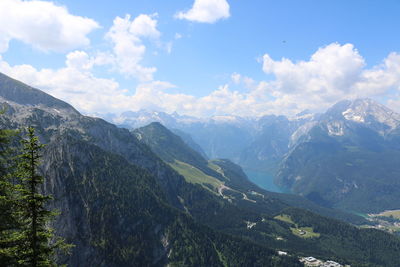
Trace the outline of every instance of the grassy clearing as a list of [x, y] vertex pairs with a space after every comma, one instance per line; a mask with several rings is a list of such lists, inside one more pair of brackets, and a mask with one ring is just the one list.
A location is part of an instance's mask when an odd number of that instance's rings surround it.
[[279, 220], [292, 224], [295, 224], [293, 220], [292, 221], [291, 217], [285, 214], [280, 215], [276, 216], [273, 218]]
[[389, 210], [378, 214], [377, 216], [394, 217], [392, 218], [400, 219], [400, 210]]
[[186, 181], [191, 183], [204, 185], [203, 186], [206, 188], [208, 188], [205, 184], [211, 185], [215, 190], [222, 184], [222, 182], [215, 178], [211, 176], [207, 175], [200, 170], [193, 166], [189, 164], [179, 161], [175, 160], [175, 162], [170, 164], [170, 166], [180, 174], [185, 177]]
[[292, 224], [295, 227], [290, 227], [291, 232], [295, 235], [302, 238], [317, 238], [321, 235], [318, 233], [314, 232], [312, 227], [298, 227], [298, 225], [292, 220], [290, 216], [285, 214], [280, 214], [282, 215], [275, 216], [274, 219], [275, 219]]

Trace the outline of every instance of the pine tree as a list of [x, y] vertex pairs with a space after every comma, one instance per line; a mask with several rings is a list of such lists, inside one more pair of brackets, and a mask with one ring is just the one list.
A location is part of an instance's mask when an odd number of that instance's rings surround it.
[[53, 230], [49, 227], [49, 223], [55, 215], [52, 211], [46, 208], [46, 204], [52, 197], [41, 194], [39, 190], [44, 181], [44, 177], [38, 174], [38, 168], [40, 164], [41, 155], [40, 153], [43, 146], [35, 135], [35, 129], [29, 126], [28, 131], [27, 139], [22, 140], [23, 150], [19, 158], [18, 170], [17, 173], [20, 180], [19, 189], [20, 198], [19, 217], [23, 226], [19, 238], [19, 251], [18, 249], [19, 264], [25, 266], [48, 266], [55, 265], [52, 260], [53, 256], [57, 249], [64, 246], [63, 240], [59, 239], [55, 243], [54, 239]]

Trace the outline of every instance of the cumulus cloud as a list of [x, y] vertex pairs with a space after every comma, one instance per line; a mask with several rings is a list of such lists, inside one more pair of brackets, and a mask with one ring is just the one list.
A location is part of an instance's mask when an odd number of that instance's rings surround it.
[[[14, 66], [3, 60], [0, 54], [0, 71], [16, 79], [43, 90], [52, 95], [70, 103], [83, 112], [89, 114], [101, 112], [120, 112], [145, 107], [151, 107], [156, 98], [148, 95], [155, 96], [157, 91], [161, 91], [161, 88], [173, 87], [173, 85], [166, 82], [154, 81], [153, 74], [157, 68], [141, 66], [141, 62], [147, 50], [142, 40], [148, 39], [157, 43], [161, 35], [157, 28], [157, 14], [148, 15], [142, 14], [132, 19], [129, 14], [123, 18], [119, 17], [115, 18], [112, 26], [104, 37], [111, 42], [111, 50], [106, 50], [94, 52], [89, 52], [78, 50], [66, 54], [64, 67], [57, 69], [42, 68], [38, 69], [31, 65], [25, 64]], [[120, 87], [119, 83], [112, 79], [106, 79], [94, 75], [94, 68], [101, 65], [110, 66], [114, 70], [126, 75], [136, 77], [141, 83], [133, 96], [130, 92], [136, 88], [127, 90]], [[148, 100], [144, 99], [144, 95], [148, 96]]]
[[131, 23], [129, 28], [129, 32], [133, 35], [137, 37], [159, 38], [160, 37], [160, 33], [157, 29], [157, 20], [154, 18], [157, 17], [157, 14], [148, 15], [144, 14], [141, 14], [135, 18]]
[[335, 43], [319, 49], [312, 55], [309, 61], [302, 61], [295, 63], [288, 59], [283, 58], [281, 61], [274, 61], [267, 53], [263, 58], [263, 69], [265, 73], [274, 74], [276, 78], [276, 89], [283, 93], [293, 93], [299, 91], [305, 92], [305, 91], [322, 94], [336, 93], [337, 91], [346, 90], [356, 81], [359, 80], [362, 70], [365, 64], [364, 60], [354, 48], [352, 44], [340, 45]]
[[234, 73], [231, 75], [231, 79], [233, 83], [233, 84], [238, 85], [243, 85], [244, 87], [244, 88], [252, 90], [255, 88], [256, 83], [252, 78], [245, 76], [242, 75], [238, 73]]
[[238, 84], [241, 82], [241, 75], [238, 73], [233, 73], [231, 76], [231, 81], [232, 79], [233, 83]]
[[356, 91], [361, 92], [366, 95], [381, 95], [392, 89], [396, 90], [400, 90], [400, 54], [396, 53], [390, 53], [387, 58], [384, 59], [383, 63], [369, 70], [365, 70], [362, 74], [361, 78], [355, 83], [354, 88]]
[[71, 104], [83, 112], [88, 113], [95, 110], [98, 111], [105, 108], [105, 106], [110, 107], [110, 110], [116, 110], [119, 102], [122, 106], [126, 101], [124, 95], [126, 91], [119, 88], [119, 84], [113, 80], [95, 77], [91, 72], [92, 60], [84, 51], [75, 51], [68, 54], [66, 58], [66, 66], [57, 70], [43, 68], [39, 70], [28, 64], [12, 66], [0, 58], [0, 71], [14, 78], [44, 91]]
[[191, 21], [203, 23], [214, 23], [219, 20], [228, 18], [230, 15], [230, 6], [226, 0], [195, 0], [195, 1], [191, 9], [185, 12], [179, 12], [174, 16], [179, 19], [185, 19]]
[[21, 41], [43, 51], [67, 51], [78, 47], [90, 45], [90, 41], [87, 36], [90, 32], [99, 27], [98, 23], [91, 19], [70, 14], [66, 7], [56, 5], [52, 2], [42, 1], [3, 0], [2, 0], [0, 2], [0, 53], [7, 51], [9, 43], [13, 39]]
[[[400, 53], [391, 53], [378, 65], [371, 68], [366, 68], [365, 60], [351, 44], [340, 45], [335, 43], [319, 49], [312, 55], [309, 60], [294, 62], [288, 59], [274, 60], [268, 55], [263, 56], [263, 70], [267, 73], [275, 76], [272, 80], [256, 82], [250, 78], [237, 73], [232, 74], [230, 83], [221, 86], [207, 95], [198, 97], [182, 93], [173, 93], [171, 89], [176, 86], [168, 82], [151, 80], [140, 83], [132, 95], [131, 90], [124, 89], [115, 81], [94, 76], [93, 67], [104, 62], [100, 55], [89, 56], [85, 51], [73, 51], [66, 56], [65, 67], [56, 70], [48, 69], [37, 69], [29, 65], [20, 65], [12, 66], [0, 58], [0, 71], [13, 77], [45, 91], [72, 104], [86, 114], [113, 112], [117, 113], [129, 110], [147, 109], [164, 111], [170, 113], [175, 112], [202, 117], [216, 115], [224, 115], [228, 114], [244, 116], [258, 116], [266, 114], [276, 114], [293, 115], [305, 109], [320, 111], [343, 99], [359, 97], [376, 97], [380, 99], [386, 99], [389, 106], [399, 111], [400, 81]], [[233, 90], [229, 85], [236, 87], [245, 86], [248, 90]]]
[[161, 33], [157, 29], [157, 25], [156, 14], [150, 15], [141, 14], [132, 20], [129, 14], [122, 18], [117, 16], [114, 20], [113, 25], [107, 33], [105, 37], [113, 43], [113, 55], [110, 55], [111, 59], [114, 63], [118, 71], [123, 74], [136, 77], [141, 81], [149, 81], [153, 79], [153, 74], [158, 70], [154, 67], [145, 67], [140, 64], [146, 52], [146, 47], [142, 41], [143, 38], [158, 39]]

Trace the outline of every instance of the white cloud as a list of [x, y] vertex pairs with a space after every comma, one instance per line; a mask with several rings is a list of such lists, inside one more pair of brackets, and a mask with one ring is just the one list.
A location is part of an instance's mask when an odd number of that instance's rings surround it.
[[[148, 68], [140, 65], [147, 49], [142, 40], [146, 38], [157, 43], [161, 34], [157, 29], [157, 14], [147, 15], [142, 14], [132, 19], [129, 14], [124, 18], [116, 17], [112, 26], [106, 34], [106, 39], [110, 40], [113, 48], [109, 51], [105, 50], [91, 53], [79, 50], [66, 53], [65, 66], [58, 69], [38, 69], [33, 66], [25, 64], [12, 66], [0, 57], [0, 71], [26, 83], [43, 90], [52, 95], [70, 103], [83, 112], [89, 114], [105, 112], [119, 112], [146, 107], [155, 106], [150, 104], [156, 101], [156, 93], [163, 88], [168, 88], [174, 86], [166, 82], [153, 81], [153, 74], [157, 69], [152, 67]], [[109, 65], [116, 71], [137, 78], [141, 83], [133, 96], [128, 90], [123, 89], [115, 80], [98, 77], [94, 75], [94, 68], [100, 65]], [[146, 100], [143, 95], [152, 96]]]
[[179, 19], [185, 19], [191, 21], [205, 23], [214, 23], [219, 20], [228, 18], [230, 15], [230, 6], [226, 0], [195, 0], [195, 1], [191, 9], [185, 12], [179, 12], [174, 16]]
[[241, 78], [242, 78], [240, 74], [238, 73], [233, 73], [231, 76], [231, 81], [232, 79], [233, 83], [238, 84], [241, 82]]
[[160, 37], [160, 33], [157, 29], [157, 21], [155, 18], [159, 15], [155, 14], [149, 15], [142, 14], [136, 17], [132, 22], [130, 26], [129, 31], [132, 35], [139, 37], [143, 37], [154, 38], [156, 39]]
[[242, 76], [242, 75], [238, 73], [234, 73], [231, 75], [231, 79], [232, 81], [235, 85], [239, 85], [243, 84], [246, 89], [250, 89], [251, 90], [255, 88], [254, 86], [256, 86], [256, 82], [251, 78], [246, 76]]
[[0, 2], [0, 53], [7, 51], [9, 42], [14, 39], [21, 41], [43, 51], [65, 51], [76, 48], [89, 45], [90, 41], [87, 36], [90, 32], [99, 27], [98, 23], [91, 19], [70, 14], [66, 7], [56, 5], [52, 2], [42, 1], [3, 0], [2, 0]]
[[72, 68], [87, 70], [92, 68], [94, 63], [93, 60], [90, 60], [89, 56], [86, 52], [82, 51], [74, 51], [66, 55], [66, 66]]
[[106, 35], [106, 39], [110, 40], [113, 44], [113, 54], [112, 59], [116, 65], [116, 69], [121, 73], [129, 76], [133, 76], [137, 78], [141, 81], [149, 81], [153, 79], [153, 74], [158, 70], [154, 67], [145, 67], [140, 64], [146, 51], [146, 46], [142, 43], [142, 38], [159, 39], [160, 33], [157, 29], [157, 21], [155, 18], [156, 14], [148, 15], [141, 14], [131, 21], [130, 19], [130, 15], [126, 15], [125, 18], [117, 17], [115, 18], [112, 26]]
[[113, 80], [95, 77], [91, 72], [92, 60], [85, 52], [80, 51], [76, 51], [67, 55], [66, 66], [57, 70], [49, 69], [37, 69], [30, 65], [20, 65], [12, 66], [0, 58], [0, 71], [14, 78], [44, 91], [71, 104], [80, 110], [87, 113], [94, 110], [98, 111], [102, 109], [106, 106], [115, 111], [118, 107], [119, 102], [122, 106], [126, 101], [125, 96], [126, 90], [119, 89], [119, 84]]
[[308, 61], [293, 62], [287, 59], [275, 61], [268, 55], [264, 56], [263, 68], [265, 72], [273, 74], [275, 78], [269, 81], [258, 82], [235, 72], [231, 77], [235, 87], [245, 86], [248, 90], [242, 91], [233, 90], [227, 85], [221, 86], [204, 97], [197, 97], [182, 93], [173, 93], [171, 89], [176, 86], [168, 82], [149, 80], [138, 85], [134, 94], [129, 94], [130, 91], [123, 89], [115, 80], [96, 77], [91, 70], [97, 65], [103, 64], [107, 55], [102, 59], [102, 54], [91, 56], [82, 51], [76, 51], [69, 53], [66, 57], [65, 67], [56, 70], [46, 69], [39, 70], [29, 65], [20, 65], [12, 66], [0, 58], [0, 71], [13, 77], [43, 90], [70, 103], [82, 111], [89, 114], [97, 113], [120, 112], [144, 108], [204, 117], [204, 116], [221, 115], [259, 116], [265, 114], [278, 114], [293, 115], [305, 109], [315, 110], [323, 110], [343, 99], [359, 97], [374, 97], [387, 100], [386, 104], [400, 112], [400, 54], [392, 53], [380, 64], [371, 68], [366, 68], [365, 60], [352, 45], [331, 44], [316, 51]]
[[340, 45], [335, 43], [319, 49], [312, 55], [309, 61], [301, 61], [296, 63], [284, 58], [280, 61], [274, 61], [267, 53], [263, 58], [263, 68], [264, 72], [274, 74], [276, 78], [276, 89], [283, 93], [306, 92], [304, 91], [322, 94], [336, 93], [337, 91], [348, 90], [351, 85], [359, 79], [363, 68], [365, 64], [364, 60], [354, 48], [352, 44]]
[[362, 75], [361, 79], [355, 83], [354, 87], [357, 91], [361, 92], [366, 95], [381, 95], [392, 89], [396, 90], [400, 90], [400, 54], [396, 53], [390, 53], [388, 57], [383, 61], [383, 63], [369, 70], [365, 70]]

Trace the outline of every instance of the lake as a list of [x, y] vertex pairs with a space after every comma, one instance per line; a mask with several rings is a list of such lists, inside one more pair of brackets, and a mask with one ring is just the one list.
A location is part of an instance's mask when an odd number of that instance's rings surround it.
[[262, 172], [250, 170], [244, 170], [250, 181], [262, 188], [269, 191], [273, 192], [282, 193], [284, 192], [284, 190], [278, 187], [273, 181], [274, 177], [273, 177], [272, 173]]

